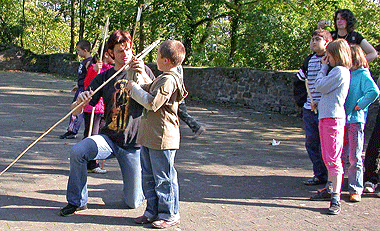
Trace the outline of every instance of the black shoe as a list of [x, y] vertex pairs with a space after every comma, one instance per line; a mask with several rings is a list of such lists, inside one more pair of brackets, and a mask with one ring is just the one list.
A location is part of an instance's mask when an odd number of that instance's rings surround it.
[[86, 210], [87, 208], [87, 204], [83, 206], [79, 207], [69, 204], [68, 205], [61, 209], [59, 215], [62, 216], [69, 216], [73, 215], [76, 211]]
[[316, 185], [326, 184], [327, 183], [326, 179], [325, 181], [319, 179], [318, 177], [314, 176], [315, 177], [311, 178], [304, 182], [304, 184], [309, 186]]
[[331, 195], [327, 189], [328, 188], [322, 188], [324, 189], [319, 189], [317, 192], [317, 193], [310, 197], [310, 200], [315, 201], [327, 201], [331, 200]]
[[340, 202], [335, 200], [331, 200], [330, 205], [330, 206], [327, 213], [331, 215], [335, 215], [339, 214], [341, 210], [341, 206]]
[[195, 133], [194, 131], [194, 135], [190, 138], [195, 139], [196, 139], [206, 131], [206, 128], [204, 126], [200, 126], [200, 127]]
[[77, 138], [77, 134], [71, 131], [67, 131], [66, 133], [58, 137], [61, 139], [75, 139]]

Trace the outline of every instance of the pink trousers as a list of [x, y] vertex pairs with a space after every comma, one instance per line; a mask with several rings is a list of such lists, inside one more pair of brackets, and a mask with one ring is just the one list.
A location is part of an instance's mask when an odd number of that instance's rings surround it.
[[344, 173], [342, 164], [342, 160], [341, 158], [344, 140], [344, 136], [345, 118], [324, 118], [319, 120], [319, 128], [320, 138], [322, 153], [322, 157], [326, 167], [331, 175], [336, 175]]

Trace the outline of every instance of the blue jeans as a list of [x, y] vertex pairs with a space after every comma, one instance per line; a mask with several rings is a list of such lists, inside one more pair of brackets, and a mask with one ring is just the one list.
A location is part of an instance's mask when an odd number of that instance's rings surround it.
[[131, 149], [125, 150], [114, 144], [107, 136], [101, 135], [95, 135], [84, 139], [72, 147], [70, 155], [70, 171], [67, 189], [67, 202], [78, 207], [85, 205], [88, 199], [87, 178], [87, 164], [89, 160], [107, 159], [108, 158], [116, 157], [119, 163], [121, 169], [124, 186], [123, 188], [124, 200], [127, 206], [131, 208], [137, 208], [143, 202], [144, 198], [142, 190], [141, 165], [140, 162], [140, 149]]
[[156, 219], [170, 221], [175, 221], [180, 218], [179, 211], [179, 188], [177, 176], [177, 173], [174, 167], [174, 159], [176, 150], [155, 150], [143, 146], [141, 149], [141, 159], [143, 182], [143, 189], [145, 197], [147, 200], [147, 206], [144, 215], [150, 219]]
[[348, 156], [350, 164], [348, 171], [348, 189], [351, 194], [357, 194], [362, 195], [364, 187], [363, 184], [363, 163], [362, 156], [364, 137], [364, 123], [346, 123], [345, 128], [344, 142], [342, 156], [343, 167], [345, 167], [345, 162], [346, 164]]
[[303, 119], [305, 127], [306, 138], [305, 142], [305, 146], [308, 153], [310, 159], [313, 165], [313, 170], [314, 174], [319, 180], [323, 181], [327, 181], [328, 176], [327, 174], [327, 170], [323, 161], [322, 156], [320, 141], [319, 130], [318, 124], [319, 124], [318, 116], [319, 115], [308, 109], [303, 108]]

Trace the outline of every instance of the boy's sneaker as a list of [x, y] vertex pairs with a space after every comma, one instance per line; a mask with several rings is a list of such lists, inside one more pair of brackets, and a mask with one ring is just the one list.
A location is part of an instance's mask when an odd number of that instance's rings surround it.
[[103, 174], [107, 173], [107, 170], [106, 169], [102, 169], [99, 167], [97, 167], [93, 169], [88, 169], [88, 173], [90, 173]]
[[311, 178], [304, 182], [304, 184], [309, 186], [316, 185], [326, 184], [327, 182], [325, 179], [324, 181], [319, 179], [318, 177], [314, 176], [315, 177]]
[[170, 221], [160, 220], [154, 221], [152, 224], [154, 228], [157, 228], [162, 229], [174, 226], [179, 224], [180, 222], [179, 218], [178, 220], [174, 221]]
[[375, 195], [378, 195], [376, 196], [380, 198], [380, 192], [379, 192]]
[[340, 202], [335, 200], [331, 200], [330, 205], [330, 206], [327, 213], [331, 215], [335, 215], [339, 214], [341, 210], [341, 206]]
[[76, 211], [86, 210], [87, 208], [87, 204], [83, 206], [79, 207], [69, 204], [68, 205], [61, 209], [59, 215], [62, 216], [69, 216], [73, 215]]
[[77, 138], [77, 134], [71, 131], [67, 131], [66, 133], [58, 137], [61, 139], [75, 139]]
[[144, 215], [139, 217], [138, 217], [134, 219], [134, 222], [137, 224], [148, 224], [153, 222], [153, 220], [151, 220], [147, 217]]
[[196, 139], [206, 131], [206, 128], [203, 126], [201, 126], [194, 134], [192, 138], [192, 139]]
[[327, 189], [328, 188], [321, 188], [323, 189], [319, 189], [316, 194], [310, 197], [310, 200], [315, 201], [327, 201], [331, 200], [331, 195]]
[[367, 193], [374, 193], [377, 186], [377, 184], [373, 184], [372, 182], [367, 181], [366, 183], [365, 181], [364, 188], [364, 192]]

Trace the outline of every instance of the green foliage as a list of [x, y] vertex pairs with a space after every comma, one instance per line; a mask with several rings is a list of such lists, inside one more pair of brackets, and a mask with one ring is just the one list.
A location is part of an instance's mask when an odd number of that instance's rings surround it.
[[[268, 0], [264, 1], [254, 0], [154, 0], [54, 0], [36, 1], [26, 0], [26, 26], [22, 25], [22, 1], [0, 0], [3, 6], [0, 10], [1, 42], [19, 43], [19, 34], [24, 33], [25, 47], [37, 53], [51, 53], [68, 51], [70, 43], [71, 2], [75, 2], [74, 15], [74, 39], [78, 39], [80, 33], [79, 28], [84, 23], [83, 37], [93, 43], [100, 44], [102, 30], [107, 16], [111, 17], [109, 32], [119, 29], [126, 29], [132, 33], [135, 22], [137, 6], [143, 3], [143, 14], [135, 35], [134, 48], [137, 52], [158, 38], [181, 40], [185, 45], [187, 52], [186, 64], [198, 66], [248, 67], [258, 69], [268, 69], [275, 70], [298, 69], [305, 57], [310, 53], [309, 44], [311, 33], [316, 29], [318, 20], [323, 19], [333, 21], [334, 11], [345, 8], [352, 10], [358, 20], [358, 27], [356, 31], [360, 32], [371, 44], [376, 45], [380, 42], [380, 18], [379, 5], [376, 1], [368, 0]], [[371, 68], [374, 73], [380, 74], [380, 57], [375, 62], [371, 63]], [[154, 51], [147, 58], [150, 62], [155, 60]], [[333, 31], [333, 25], [325, 29]]]
[[35, 53], [44, 54], [59, 53], [68, 52], [69, 36], [69, 26], [65, 23], [61, 19], [60, 15], [57, 15], [57, 11], [39, 4], [36, 5], [35, 2], [31, 2], [26, 5], [26, 27], [24, 32], [25, 38], [25, 45], [24, 47], [29, 49]]
[[21, 4], [12, 0], [0, 0], [0, 43], [15, 43], [22, 32], [21, 19]]

